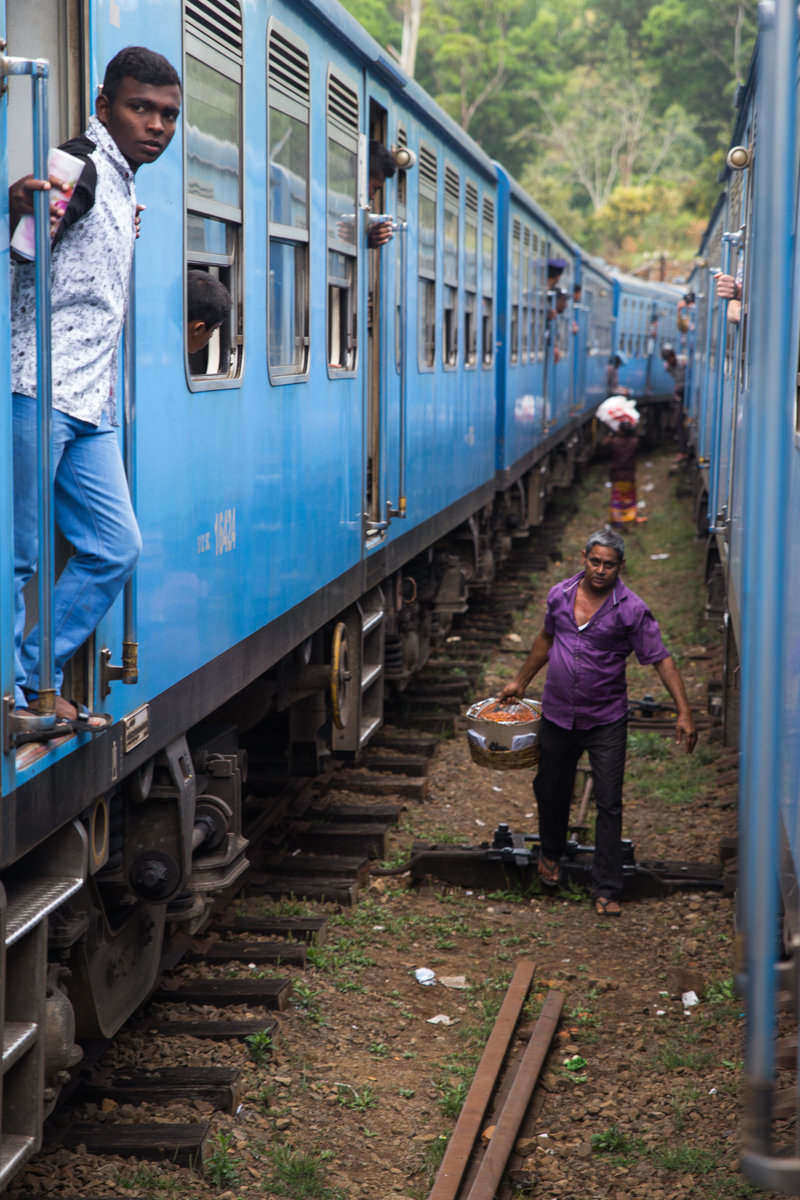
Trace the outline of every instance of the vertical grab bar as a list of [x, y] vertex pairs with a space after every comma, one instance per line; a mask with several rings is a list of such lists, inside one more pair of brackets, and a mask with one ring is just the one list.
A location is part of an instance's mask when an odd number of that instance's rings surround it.
[[[132, 263], [129, 285], [129, 297], [123, 337], [123, 460], [133, 511], [137, 513], [136, 428], [136, 372], [135, 361], [136, 327], [135, 304], [135, 267]], [[136, 684], [138, 680], [138, 643], [136, 597], [136, 569], [124, 585], [123, 600], [123, 631], [122, 664], [118, 666], [112, 664], [112, 652], [107, 646], [100, 650], [100, 691], [102, 700], [109, 694], [111, 681], [120, 681], [124, 684]]]
[[[722, 410], [725, 388], [725, 373], [727, 349], [727, 322], [728, 300], [724, 298], [720, 304], [718, 320], [717, 367], [714, 394], [714, 404], [711, 455], [711, 471], [707, 514], [710, 531], [716, 533], [724, 533], [724, 526], [718, 523], [721, 516], [718, 493], [720, 476], [719, 461], [722, 433]], [[731, 251], [732, 240], [736, 236], [724, 231], [722, 238], [721, 272], [724, 276], [730, 273]]]
[[395, 222], [395, 228], [401, 237], [401, 318], [399, 335], [400, 339], [399, 453], [398, 458], [398, 508], [393, 508], [390, 501], [387, 501], [387, 514], [389, 519], [396, 518], [405, 519], [407, 506], [405, 479], [405, 454], [407, 391], [407, 235], [408, 225], [407, 221]]
[[[38, 709], [46, 716], [55, 713], [53, 631], [54, 548], [53, 495], [51, 472], [52, 391], [49, 193], [37, 190], [34, 194], [36, 343], [37, 369], [38, 510], [38, 588], [40, 649]], [[0, 60], [0, 75], [30, 75], [32, 84], [33, 172], [38, 179], [48, 179], [49, 124], [48, 105], [49, 63], [45, 60], [29, 60], [4, 56]]]

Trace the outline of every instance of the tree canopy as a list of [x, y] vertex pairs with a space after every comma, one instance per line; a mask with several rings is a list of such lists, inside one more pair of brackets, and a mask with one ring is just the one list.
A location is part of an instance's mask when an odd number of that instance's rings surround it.
[[348, 8], [383, 45], [398, 48], [415, 7], [419, 25], [413, 73], [422, 86], [493, 157], [498, 158], [577, 240], [626, 267], [654, 250], [689, 258], [718, 189], [717, 178], [733, 120], [736, 89], [746, 78], [757, 26], [755, 0], [542, 0], [392, 0], [344, 0]]

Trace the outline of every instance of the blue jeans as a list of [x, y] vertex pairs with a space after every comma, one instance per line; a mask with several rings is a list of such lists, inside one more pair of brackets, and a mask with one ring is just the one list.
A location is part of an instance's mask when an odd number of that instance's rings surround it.
[[[141, 537], [131, 503], [116, 433], [107, 420], [95, 426], [54, 409], [52, 415], [52, 467], [54, 479], [54, 513], [56, 525], [75, 549], [56, 583], [54, 594], [54, 684], [60, 693], [64, 664], [92, 633], [134, 570], [141, 548]], [[25, 690], [38, 692], [39, 656], [38, 626], [24, 639], [25, 615], [23, 588], [37, 569], [38, 525], [37, 400], [15, 393], [13, 399], [14, 461], [15, 701], [18, 706], [26, 706]]]

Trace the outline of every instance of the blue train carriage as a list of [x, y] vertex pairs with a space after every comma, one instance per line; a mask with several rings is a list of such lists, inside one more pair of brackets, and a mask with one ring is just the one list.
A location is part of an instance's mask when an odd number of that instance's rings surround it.
[[592, 412], [607, 395], [606, 372], [612, 351], [613, 328], [614, 282], [607, 266], [582, 251], [579, 260], [580, 271], [578, 284], [579, 296], [575, 306], [575, 319], [577, 342], [575, 395], [582, 398], [585, 409]]
[[629, 390], [639, 401], [662, 400], [671, 396], [673, 389], [671, 378], [664, 369], [660, 351], [664, 343], [678, 345], [676, 318], [678, 301], [683, 293], [681, 289], [669, 284], [648, 282], [614, 271], [614, 330], [613, 351], [624, 361], [619, 371], [619, 384]]
[[585, 373], [581, 369], [585, 336], [579, 336], [577, 293], [581, 266], [578, 248], [508, 174], [500, 164], [496, 164], [499, 193], [498, 295], [502, 317], [498, 331], [497, 372], [497, 485], [502, 490], [518, 482], [511, 494], [525, 497], [525, 511], [520, 522], [515, 516], [515, 530], [521, 534], [540, 520], [549, 488], [569, 485], [577, 460], [588, 451], [582, 432], [585, 422], [586, 400], [584, 393]]

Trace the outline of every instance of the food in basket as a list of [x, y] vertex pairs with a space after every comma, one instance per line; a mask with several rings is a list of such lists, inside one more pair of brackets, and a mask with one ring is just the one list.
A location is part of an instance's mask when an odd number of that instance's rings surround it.
[[501, 723], [529, 723], [535, 715], [525, 703], [505, 702], [491, 698], [470, 710], [474, 715], [483, 719]]
[[503, 704], [495, 696], [472, 705], [466, 713], [468, 726], [467, 735], [470, 752], [474, 761], [481, 765], [498, 769], [520, 768], [533, 765], [538, 759], [538, 732], [542, 706], [537, 701], [525, 700]]

